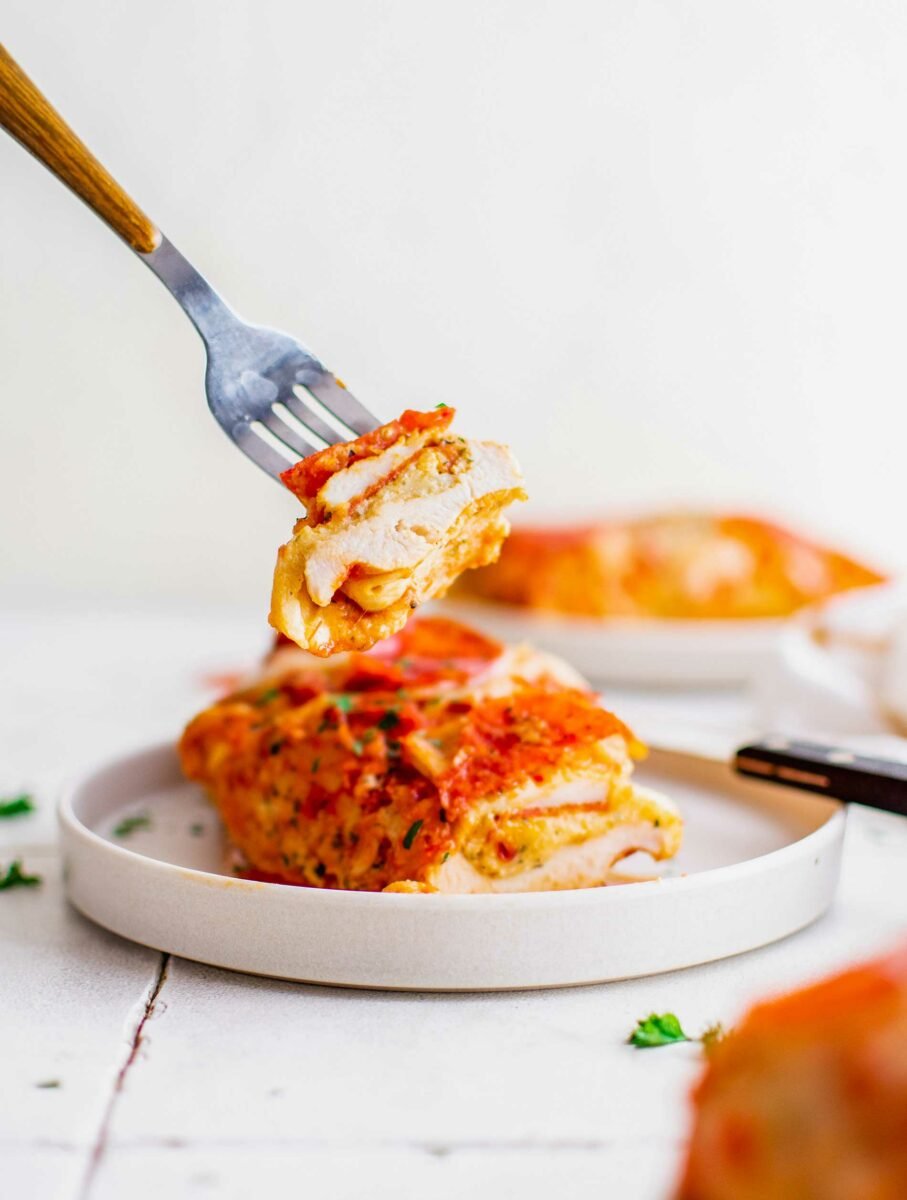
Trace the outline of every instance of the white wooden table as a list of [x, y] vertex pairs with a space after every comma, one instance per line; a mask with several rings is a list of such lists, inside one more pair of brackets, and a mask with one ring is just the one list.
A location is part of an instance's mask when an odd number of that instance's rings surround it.
[[[268, 637], [256, 620], [95, 615], [4, 616], [0, 630], [0, 792], [33, 789], [41, 806], [37, 815], [0, 822], [0, 863], [19, 855], [44, 878], [43, 887], [0, 892], [0, 1195], [21, 1200], [175, 1200], [326, 1195], [332, 1200], [485, 1197], [664, 1200], [670, 1193], [687, 1126], [686, 1095], [701, 1062], [694, 1045], [636, 1052], [624, 1043], [636, 1020], [651, 1011], [674, 1010], [693, 1032], [718, 1019], [730, 1024], [749, 1001], [887, 945], [907, 929], [907, 821], [856, 810], [851, 814], [842, 887], [833, 912], [814, 927], [783, 943], [727, 962], [646, 980], [554, 992], [449, 996], [355, 992], [266, 981], [171, 959], [100, 931], [67, 907], [62, 898], [52, 807], [59, 779], [100, 757], [177, 733], [183, 720], [214, 694], [204, 676], [252, 662]], [[653, 710], [713, 721], [741, 719], [741, 698], [675, 695], [658, 700]], [[627, 694], [621, 710], [646, 721], [646, 698]]]

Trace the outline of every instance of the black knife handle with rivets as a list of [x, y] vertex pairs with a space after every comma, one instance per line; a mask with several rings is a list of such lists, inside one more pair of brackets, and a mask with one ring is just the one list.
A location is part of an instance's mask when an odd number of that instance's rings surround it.
[[858, 803], [907, 817], [907, 763], [862, 755], [829, 745], [776, 737], [771, 737], [737, 749], [733, 765], [740, 774], [826, 795], [842, 801]]

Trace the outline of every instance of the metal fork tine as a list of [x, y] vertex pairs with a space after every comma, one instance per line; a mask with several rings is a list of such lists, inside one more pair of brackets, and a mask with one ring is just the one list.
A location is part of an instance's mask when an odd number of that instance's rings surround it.
[[317, 378], [300, 380], [322, 405], [358, 434], [368, 433], [378, 427], [380, 423], [330, 372], [325, 372]]
[[233, 430], [233, 440], [240, 449], [261, 468], [272, 477], [279, 480], [280, 474], [292, 465], [292, 460], [285, 458], [252, 429], [247, 425], [240, 425]]
[[[192, 320], [207, 347], [206, 390], [209, 407], [219, 424], [242, 450], [274, 478], [285, 468], [280, 458], [282, 448], [306, 457], [323, 443], [334, 444], [346, 440], [344, 426], [356, 434], [366, 434], [381, 424], [299, 341], [280, 331], [242, 322], [192, 265], [164, 236], [157, 247], [140, 255]], [[287, 394], [298, 385], [308, 391], [297, 396]]]
[[260, 420], [278, 439], [296, 453], [305, 458], [317, 451], [317, 447], [306, 441], [297, 430], [287, 423], [279, 413], [270, 410], [261, 416]]
[[329, 444], [335, 444], [349, 439], [349, 435], [345, 436], [335, 430], [322, 419], [312, 406], [308, 405], [293, 392], [280, 396], [280, 402], [312, 432]]

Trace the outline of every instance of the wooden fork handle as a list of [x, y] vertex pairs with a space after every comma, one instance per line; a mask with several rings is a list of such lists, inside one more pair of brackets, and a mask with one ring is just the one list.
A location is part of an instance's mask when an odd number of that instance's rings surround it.
[[0, 43], [0, 124], [63, 182], [136, 251], [147, 254], [157, 247], [161, 239], [160, 231], [90, 152]]

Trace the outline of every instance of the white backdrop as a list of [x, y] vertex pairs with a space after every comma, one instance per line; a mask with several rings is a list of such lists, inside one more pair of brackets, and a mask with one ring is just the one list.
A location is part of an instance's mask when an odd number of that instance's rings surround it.
[[[385, 417], [405, 407], [457, 403], [465, 431], [510, 440], [526, 469], [536, 514], [634, 508], [661, 501], [710, 502], [768, 510], [895, 564], [903, 562], [907, 279], [907, 6], [899, 0], [456, 0], [157, 0], [153, 5], [91, 0], [3, 0], [4, 42], [130, 192], [245, 315], [295, 331]], [[0, 136], [0, 308], [2, 591], [4, 602], [265, 605], [274, 550], [295, 517], [295, 503], [232, 450], [203, 405], [201, 343], [162, 288], [110, 233], [10, 139]]]

